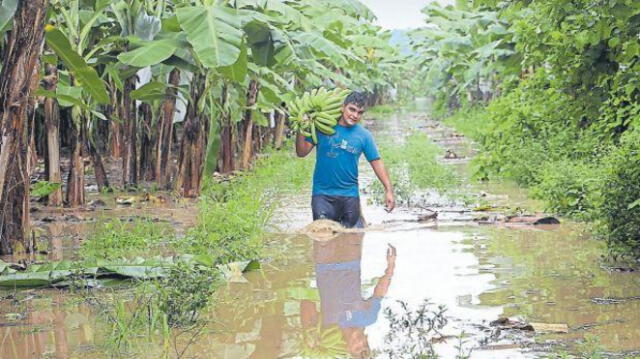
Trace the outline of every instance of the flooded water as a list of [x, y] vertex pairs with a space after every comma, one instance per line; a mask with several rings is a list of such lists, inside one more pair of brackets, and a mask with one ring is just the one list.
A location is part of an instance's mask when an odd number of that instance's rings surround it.
[[[310, 221], [309, 192], [287, 199], [287, 206], [276, 211], [261, 270], [248, 273], [218, 289], [212, 304], [203, 315], [205, 326], [187, 331], [174, 330], [168, 339], [156, 334], [131, 339], [130, 348], [115, 355], [109, 348], [109, 335], [112, 330], [101, 317], [100, 307], [95, 305], [92, 297], [108, 297], [126, 301], [131, 293], [120, 290], [88, 293], [47, 290], [0, 291], [0, 358], [104, 358], [108, 357], [175, 358], [298, 358], [377, 357], [416, 358], [415, 331], [424, 329], [429, 343], [443, 359], [471, 352], [470, 358], [544, 358], [557, 349], [580, 354], [585, 351], [585, 338], [607, 352], [628, 353], [640, 351], [640, 273], [609, 270], [602, 267], [603, 244], [592, 239], [586, 226], [562, 220], [563, 224], [548, 226], [526, 226], [480, 225], [467, 219], [469, 212], [444, 211], [438, 221], [417, 222], [418, 210], [399, 209], [390, 214], [365, 199], [363, 211], [369, 225], [363, 233], [347, 233], [317, 240], [297, 232]], [[508, 205], [537, 210], [541, 204], [526, 199], [526, 193], [508, 184], [467, 185], [464, 190], [478, 194], [496, 206]], [[518, 330], [498, 330], [489, 323], [502, 316], [528, 323], [567, 324], [568, 333], [549, 334]], [[425, 319], [444, 320], [435, 334], [425, 323], [397, 327], [396, 321], [414, 315], [427, 298], [431, 304], [423, 314]], [[407, 113], [384, 125], [402, 130], [404, 120], [423, 121]], [[452, 162], [462, 174], [466, 169], [465, 161], [458, 159]], [[363, 166], [364, 184], [372, 180], [372, 173]], [[447, 131], [432, 130], [433, 138], [450, 136]], [[446, 306], [444, 314], [436, 314], [439, 305]]]

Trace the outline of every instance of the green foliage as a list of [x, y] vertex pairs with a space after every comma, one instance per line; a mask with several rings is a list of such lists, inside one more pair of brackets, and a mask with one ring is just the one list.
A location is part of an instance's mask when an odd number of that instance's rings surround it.
[[236, 10], [225, 6], [213, 5], [209, 6], [192, 6], [179, 8], [175, 11], [181, 27], [185, 32], [188, 40], [203, 65], [209, 68], [232, 65], [238, 58], [243, 35], [240, 29], [240, 18]]
[[519, 71], [519, 55], [514, 51], [513, 32], [505, 21], [499, 18], [498, 12], [490, 9], [471, 9], [465, 0], [454, 5], [443, 7], [434, 2], [421, 9], [426, 16], [425, 22], [431, 25], [415, 30], [410, 33], [414, 50], [419, 54], [417, 66], [425, 85], [425, 90], [428, 94], [445, 101], [453, 107], [463, 98], [468, 98], [473, 103], [485, 100], [481, 87], [488, 87], [491, 92], [498, 86], [497, 80], [510, 81], [514, 79]]
[[0, 37], [4, 31], [8, 29], [8, 26], [12, 19], [16, 10], [17, 10], [18, 0], [2, 0], [0, 3]]
[[97, 103], [105, 104], [109, 103], [109, 97], [105, 85], [94, 68], [88, 65], [85, 61], [73, 48], [66, 35], [59, 29], [52, 28], [46, 31], [45, 39], [47, 44], [64, 63], [74, 76], [82, 85], [87, 92]]
[[[396, 200], [399, 204], [410, 205], [420, 190], [434, 189], [442, 192], [455, 186], [459, 181], [451, 169], [438, 162], [437, 157], [442, 155], [442, 150], [436, 145], [423, 133], [414, 133], [406, 138], [401, 146], [394, 145], [397, 139], [384, 138], [380, 143], [382, 157], [393, 183]], [[376, 180], [371, 187], [371, 191], [375, 200], [384, 203], [384, 187]]]
[[602, 233], [610, 245], [610, 252], [615, 258], [628, 252], [636, 258], [640, 257], [640, 207], [638, 199], [640, 199], [640, 131], [634, 130], [624, 135], [621, 145], [607, 158], [608, 162], [606, 176], [602, 186], [602, 200], [599, 206], [599, 212], [602, 223]]
[[184, 262], [177, 262], [174, 266], [170, 268], [168, 275], [155, 283], [155, 290], [157, 294], [156, 300], [158, 304], [158, 308], [164, 313], [170, 326], [180, 326], [189, 325], [195, 323], [198, 318], [200, 310], [205, 307], [208, 303], [214, 290], [214, 285], [219, 279], [219, 273], [211, 268], [201, 267], [196, 267]]
[[397, 107], [396, 107], [392, 105], [378, 105], [367, 109], [367, 118], [381, 119], [397, 111]]
[[37, 197], [45, 197], [57, 190], [61, 187], [61, 183], [50, 182], [46, 181], [38, 181], [30, 186], [30, 195]]
[[[106, 335], [108, 345], [111, 351], [120, 352], [126, 352], [136, 347], [135, 342], [141, 340], [153, 341], [158, 335], [163, 342], [164, 350], [168, 350], [168, 342], [173, 328], [179, 328], [181, 333], [190, 333], [196, 336], [202, 329], [204, 324], [200, 323], [199, 315], [210, 302], [215, 285], [219, 282], [220, 277], [217, 271], [206, 267], [195, 267], [190, 263], [177, 260], [168, 268], [166, 277], [152, 284], [146, 283], [137, 288], [132, 298], [114, 298], [115, 304], [110, 301], [99, 300], [98, 304], [103, 308], [101, 317], [110, 329]], [[177, 348], [172, 349], [178, 353]]]
[[80, 253], [83, 258], [107, 258], [132, 257], [140, 255], [148, 254], [150, 249], [156, 248], [163, 244], [167, 245], [175, 241], [175, 237], [172, 228], [167, 224], [158, 223], [149, 218], [137, 218], [133, 221], [129, 222], [118, 219], [114, 219], [99, 224], [92, 236], [82, 242], [80, 249]]
[[[510, 43], [515, 53], [509, 57], [519, 59], [520, 79], [498, 72], [493, 81], [501, 82], [504, 93], [479, 112], [464, 110], [447, 121], [461, 131], [475, 138], [480, 144], [482, 151], [475, 161], [479, 178], [500, 177], [513, 179], [522, 185], [531, 187], [533, 196], [546, 200], [550, 211], [582, 219], [591, 219], [600, 224], [600, 231], [610, 244], [611, 253], [616, 256], [627, 252], [640, 257], [640, 232], [636, 221], [637, 177], [634, 168], [637, 148], [633, 143], [640, 113], [640, 84], [637, 79], [640, 69], [637, 59], [640, 54], [637, 35], [640, 25], [640, 5], [631, 1], [553, 1], [539, 2], [519, 1], [498, 3], [491, 0], [474, 2], [478, 15], [494, 13], [507, 30], [502, 39]], [[442, 37], [457, 48], [455, 52], [438, 54], [437, 61], [459, 59], [479, 52], [465, 40], [465, 35], [457, 32], [455, 36]], [[459, 29], [466, 25], [450, 26], [452, 17], [458, 17], [466, 10], [450, 8], [437, 12], [430, 8], [426, 12], [442, 31], [444, 23], [451, 29]], [[440, 102], [446, 110], [451, 107], [452, 101], [447, 96]]]
[[[435, 359], [439, 358], [432, 344], [432, 339], [438, 336], [447, 324], [449, 320], [445, 314], [447, 310], [446, 306], [440, 305], [435, 308], [433, 304], [426, 298], [415, 310], [410, 308], [407, 303], [398, 300], [399, 310], [396, 311], [388, 307], [384, 309], [384, 313], [385, 317], [389, 323], [389, 329], [384, 338], [388, 348], [379, 353], [388, 358], [403, 358], [407, 357], [425, 359]], [[456, 358], [463, 359], [469, 358], [469, 355], [464, 355], [461, 346], [459, 352]]]
[[185, 47], [184, 42], [174, 38], [166, 38], [153, 41], [142, 42], [139, 47], [134, 50], [120, 54], [117, 59], [125, 64], [138, 67], [144, 67], [154, 65], [162, 62], [170, 58], [179, 47]]
[[599, 191], [603, 181], [603, 169], [596, 163], [587, 163], [564, 159], [546, 163], [542, 165], [538, 173], [538, 183], [532, 187], [532, 196], [546, 201], [548, 211], [580, 219], [593, 219], [597, 212], [599, 203]]
[[449, 126], [453, 127], [458, 131], [468, 137], [476, 140], [480, 140], [486, 135], [487, 135], [490, 129], [490, 122], [487, 121], [485, 107], [477, 106], [472, 108], [466, 107], [461, 109], [450, 116], [444, 118], [444, 123]]
[[153, 297], [147, 292], [147, 286], [143, 286], [141, 290], [134, 295], [133, 299], [126, 301], [119, 298], [114, 300], [115, 302], [104, 301], [99, 303], [103, 308], [101, 315], [101, 320], [105, 322], [110, 329], [106, 334], [107, 346], [111, 351], [120, 352], [126, 351], [132, 348], [135, 340], [141, 337], [161, 334], [166, 340], [170, 334], [170, 328], [168, 324], [167, 317], [159, 308]]
[[606, 142], [591, 128], [582, 128], [581, 115], [584, 109], [561, 92], [551, 88], [545, 89], [538, 78], [524, 82], [510, 93], [495, 100], [485, 108], [467, 108], [446, 119], [446, 123], [479, 142], [481, 151], [472, 163], [478, 178], [485, 179], [493, 177], [511, 179], [522, 185], [531, 187], [533, 196], [546, 201], [548, 211], [583, 219], [592, 219], [596, 215], [599, 187], [602, 183], [604, 174], [600, 164], [608, 149]]
[[227, 181], [217, 181], [210, 178], [204, 185], [199, 204], [200, 209], [199, 222], [178, 245], [178, 249], [196, 253], [214, 253], [221, 263], [255, 258], [262, 243], [262, 237], [275, 206], [279, 204], [282, 195], [300, 190], [310, 179], [312, 161], [308, 159], [296, 159], [292, 153], [281, 151], [269, 151], [256, 161], [253, 169]]
[[[187, 254], [173, 257], [159, 257], [146, 258], [138, 257], [131, 259], [98, 259], [92, 258], [80, 261], [70, 261], [66, 260], [44, 264], [33, 264], [26, 268], [19, 268], [0, 261], [0, 287], [43, 287], [47, 286], [64, 287], [79, 284], [89, 287], [110, 283], [109, 278], [131, 278], [143, 280], [160, 278], [168, 276], [168, 270], [178, 262], [183, 262], [194, 268], [214, 268], [215, 262], [214, 258], [208, 255], [200, 254], [195, 256]], [[251, 262], [237, 264], [240, 272], [254, 268], [255, 264]]]

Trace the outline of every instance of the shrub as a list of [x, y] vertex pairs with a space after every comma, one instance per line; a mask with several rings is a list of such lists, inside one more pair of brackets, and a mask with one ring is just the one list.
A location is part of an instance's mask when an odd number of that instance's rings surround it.
[[532, 194], [534, 198], [545, 200], [547, 204], [547, 210], [556, 213], [582, 219], [590, 219], [594, 214], [597, 207], [599, 187], [602, 183], [603, 172], [600, 166], [581, 162], [575, 162], [565, 159], [546, 163], [540, 169], [538, 183], [532, 187]]
[[610, 246], [610, 252], [614, 258], [626, 253], [630, 254], [635, 258], [640, 258], [640, 134], [638, 130], [626, 132], [623, 137], [620, 145], [608, 158], [608, 166], [605, 180], [602, 187], [602, 200], [599, 206], [599, 216], [601, 220], [601, 230]]

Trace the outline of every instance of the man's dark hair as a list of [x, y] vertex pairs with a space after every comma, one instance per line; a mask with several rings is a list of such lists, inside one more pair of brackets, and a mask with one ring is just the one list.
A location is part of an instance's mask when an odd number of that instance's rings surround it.
[[365, 107], [367, 98], [366, 93], [354, 91], [349, 94], [344, 101], [344, 105], [350, 104], [354, 104], [358, 106], [359, 107]]

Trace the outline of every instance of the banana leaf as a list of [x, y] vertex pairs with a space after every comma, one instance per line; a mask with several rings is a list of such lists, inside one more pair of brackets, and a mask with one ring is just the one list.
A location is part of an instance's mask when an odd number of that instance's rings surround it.
[[18, 0], [2, 0], [0, 3], [0, 34], [9, 27], [7, 26], [12, 19], [17, 9]]
[[14, 267], [14, 265], [0, 260], [0, 274], [5, 273], [12, 273], [16, 272], [16, 269], [12, 268]]
[[88, 65], [82, 57], [75, 52], [70, 43], [66, 35], [60, 30], [51, 26], [46, 29], [45, 38], [47, 44], [64, 63], [67, 68], [72, 72], [76, 79], [89, 94], [99, 103], [104, 104], [108, 104], [110, 99], [106, 89], [106, 85], [100, 78], [94, 68]]
[[240, 53], [240, 49], [242, 41], [242, 32], [240, 29], [240, 22], [235, 10], [221, 6], [216, 5], [214, 6], [197, 6], [183, 7], [175, 10], [181, 27], [187, 35], [187, 39], [192, 46], [199, 59], [204, 66], [210, 68], [216, 68], [222, 66], [229, 66], [235, 63]]
[[134, 50], [118, 55], [118, 60], [126, 64], [138, 67], [145, 67], [158, 64], [170, 58], [175, 53], [177, 49], [185, 44], [177, 38], [165, 38], [165, 39], [143, 42], [140, 47], [139, 47]]
[[138, 89], [131, 92], [131, 96], [133, 99], [149, 103], [151, 103], [154, 101], [163, 100], [166, 95], [166, 88], [167, 86], [163, 83], [155, 81], [151, 81]]
[[[0, 261], [0, 287], [19, 288], [48, 287], [48, 286], [63, 287], [84, 282], [89, 288], [113, 283], [104, 279], [137, 279], [144, 280], [161, 278], [168, 275], [170, 268], [179, 262], [184, 262], [193, 267], [200, 267], [215, 268], [215, 258], [202, 254], [200, 255], [183, 255], [172, 257], [163, 257], [124, 259], [109, 261], [103, 259], [74, 262], [70, 261], [62, 261], [43, 264], [34, 264], [23, 270], [16, 270], [20, 266]], [[255, 261], [236, 262], [218, 266], [218, 269], [232, 275], [229, 277], [237, 277], [237, 273], [241, 273], [261, 268], [259, 262]]]

